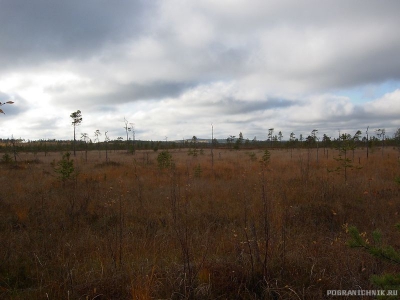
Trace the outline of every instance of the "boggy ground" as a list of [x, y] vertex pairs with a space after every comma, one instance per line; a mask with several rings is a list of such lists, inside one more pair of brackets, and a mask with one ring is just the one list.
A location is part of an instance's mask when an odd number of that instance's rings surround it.
[[[347, 180], [342, 170], [333, 171], [344, 163], [338, 159], [338, 151], [319, 149], [317, 158], [317, 149], [272, 150], [269, 164], [260, 163], [265, 150], [236, 150], [213, 149], [214, 163], [209, 148], [197, 156], [188, 155], [188, 150], [171, 150], [173, 167], [159, 169], [157, 158], [160, 152], [136, 152], [135, 156], [124, 151], [108, 153], [109, 162], [105, 163], [105, 152], [90, 151], [86, 162], [84, 151], [73, 157], [76, 177], [62, 182], [53, 165], [62, 159], [62, 153], [19, 153], [18, 164], [4, 163], [0, 164], [0, 299], [282, 299], [327, 299], [326, 291], [334, 289], [374, 289], [370, 281], [371, 275], [400, 271], [397, 267], [348, 246], [347, 226], [354, 225], [368, 238], [372, 231], [379, 228], [386, 242], [400, 249], [399, 235], [394, 226], [399, 220], [400, 205], [399, 188], [394, 179], [400, 174], [398, 149], [377, 149], [366, 158], [366, 149], [355, 150], [353, 166], [346, 169]], [[346, 155], [353, 159], [353, 152]]]

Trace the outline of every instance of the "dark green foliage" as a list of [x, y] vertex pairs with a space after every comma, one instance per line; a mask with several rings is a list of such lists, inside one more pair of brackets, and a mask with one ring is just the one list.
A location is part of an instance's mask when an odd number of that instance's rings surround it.
[[[375, 257], [379, 259], [384, 260], [396, 265], [400, 265], [400, 252], [395, 249], [389, 245], [384, 245], [382, 241], [382, 233], [378, 230], [372, 231], [372, 244], [366, 237], [366, 233], [360, 233], [356, 227], [351, 226], [347, 229], [351, 237], [352, 238], [348, 241], [348, 245], [353, 248], [362, 248], [370, 254]], [[398, 289], [400, 285], [400, 274], [384, 274], [382, 275], [375, 275], [371, 276], [371, 282], [376, 286], [383, 289]], [[396, 228], [400, 230], [400, 224], [396, 224]]]
[[193, 149], [189, 148], [188, 153], [187, 151], [188, 156], [193, 156], [195, 157], [199, 154], [198, 153], [197, 149]]
[[372, 233], [373, 243], [372, 245], [368, 240], [364, 238], [364, 234], [360, 234], [357, 228], [353, 226], [349, 227], [349, 231], [351, 239], [348, 243], [350, 247], [358, 247], [366, 249], [368, 253], [376, 257], [392, 262], [396, 264], [400, 264], [400, 252], [396, 251], [392, 246], [388, 245], [382, 245], [382, 233], [378, 230], [376, 230]]
[[68, 152], [64, 154], [63, 154], [62, 158], [57, 164], [53, 163], [54, 169], [55, 172], [59, 174], [59, 178], [65, 183], [67, 180], [72, 178], [75, 169], [74, 168], [74, 160], [70, 158], [71, 154], [72, 153]]
[[270, 152], [267, 148], [264, 152], [264, 153], [262, 157], [262, 163], [267, 164], [270, 162], [271, 153]]
[[258, 158], [256, 158], [256, 154], [253, 152], [251, 152], [247, 154], [249, 155], [249, 156], [252, 161], [254, 161]]
[[373, 284], [381, 289], [386, 290], [392, 290], [399, 289], [400, 283], [400, 274], [384, 274], [382, 275], [375, 275], [371, 276], [371, 281]]
[[194, 171], [194, 176], [198, 178], [200, 178], [202, 173], [202, 169], [199, 163], [195, 168]]
[[339, 150], [339, 156], [334, 158], [338, 163], [338, 167], [337, 168], [332, 170], [328, 169], [328, 172], [336, 172], [338, 173], [343, 172], [344, 176], [345, 182], [347, 182], [347, 171], [349, 168], [353, 170], [354, 169], [361, 169], [361, 167], [353, 165], [353, 160], [351, 160], [348, 156], [348, 152], [350, 151], [354, 151], [355, 147], [356, 147], [353, 139], [347, 134], [342, 134], [340, 138], [340, 145], [335, 149]]
[[157, 158], [158, 166], [161, 169], [168, 168], [172, 166], [173, 165], [172, 156], [168, 151], [165, 150], [160, 153], [159, 154]]
[[[197, 137], [195, 136], [194, 135], [190, 143], [190, 148], [188, 150], [188, 155], [190, 156], [194, 156], [194, 157], [198, 156], [199, 152], [199, 150], [197, 148]], [[205, 153], [204, 152], [203, 150], [203, 153], [201, 148], [200, 153], [201, 154]]]
[[7, 164], [11, 163], [12, 162], [12, 158], [8, 153], [4, 153], [6, 154], [3, 154], [1, 162]]
[[234, 149], [237, 150], [239, 150], [241, 146], [242, 145], [244, 140], [242, 132], [239, 133], [239, 137], [235, 142]]

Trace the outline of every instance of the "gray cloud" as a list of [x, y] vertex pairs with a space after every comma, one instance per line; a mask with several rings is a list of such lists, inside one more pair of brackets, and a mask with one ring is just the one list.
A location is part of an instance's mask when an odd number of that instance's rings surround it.
[[217, 103], [207, 102], [202, 103], [202, 106], [212, 109], [217, 110], [219, 113], [228, 115], [245, 114], [249, 114], [274, 109], [284, 108], [293, 105], [295, 101], [284, 99], [278, 99], [256, 100], [243, 100], [232, 98], [228, 98], [218, 101]]
[[[394, 91], [400, 87], [400, 37], [397, 32], [400, 27], [400, 2], [391, 0], [380, 3], [376, 1], [345, 1], [283, 0], [275, 1], [253, 0], [222, 1], [202, 0], [197, 1], [91, 0], [83, 1], [39, 0], [35, 1], [15, 0], [0, 0], [0, 87], [3, 99], [12, 95], [18, 104], [5, 107], [7, 114], [15, 119], [9, 127], [24, 122], [32, 125], [20, 131], [38, 130], [38, 138], [52, 122], [35, 118], [40, 111], [53, 120], [58, 120], [51, 133], [66, 138], [69, 134], [69, 113], [80, 108], [84, 114], [83, 131], [91, 132], [102, 125], [113, 134], [118, 134], [124, 115], [138, 124], [138, 133], [149, 139], [157, 139], [166, 135], [196, 135], [201, 138], [203, 125], [221, 121], [218, 127], [222, 135], [247, 131], [249, 135], [262, 137], [270, 126], [285, 131], [309, 131], [316, 127], [325, 131], [340, 128], [352, 130], [367, 124], [372, 126], [392, 128], [399, 126], [400, 94]], [[357, 102], [342, 91], [363, 89], [368, 85], [381, 86], [386, 82], [392, 82], [391, 88], [379, 90], [372, 98]]]
[[185, 90], [190, 87], [190, 83], [180, 82], [182, 83], [168, 82], [154, 82], [156, 83], [142, 84], [138, 84], [134, 83], [116, 86], [110, 93], [106, 94], [99, 98], [95, 98], [101, 103], [106, 103], [111, 101], [116, 104], [121, 103], [132, 102], [142, 100], [150, 100], [166, 98], [173, 97], [177, 97]]
[[134, 37], [144, 32], [145, 7], [142, 1], [119, 0], [110, 2], [105, 0], [91, 0], [85, 1], [73, 0], [69, 1], [51, 0], [26, 1], [21, 0], [3, 0], [0, 4], [0, 18], [1, 22], [0, 35], [0, 62], [3, 67], [14, 67], [18, 65], [36, 64], [50, 60], [78, 58], [83, 59], [88, 58], [108, 44], [117, 42], [128, 37]]
[[[179, 83], [175, 82], [154, 82], [156, 83], [140, 84], [136, 83], [113, 85], [100, 93], [96, 91], [83, 94], [79, 99], [79, 105], [92, 111], [106, 111], [115, 110], [115, 105], [144, 100], [157, 100], [163, 98], [178, 97], [187, 89], [191, 87], [191, 83], [183, 82]], [[47, 87], [46, 91], [52, 94], [55, 100], [59, 102], [59, 104], [73, 109], [76, 105], [76, 95], [74, 95], [73, 91], [70, 91], [68, 86], [60, 85]], [[100, 91], [103, 87], [99, 87]]]
[[239, 1], [238, 5], [232, 10], [221, 8], [217, 11], [211, 5], [205, 8], [214, 13], [220, 36], [232, 36], [251, 45], [252, 59], [256, 69], [262, 74], [273, 74], [284, 80], [295, 80], [299, 82], [304, 82], [309, 90], [318, 91], [329, 89], [342, 88], [375, 82], [383, 82], [390, 79], [400, 79], [400, 61], [395, 57], [400, 50], [400, 39], [396, 32], [400, 24], [400, 20], [397, 16], [400, 6], [399, 1], [388, 1], [383, 5], [374, 1], [353, 1], [349, 2], [327, 1], [322, 2], [310, 1], [267, 1], [256, 1], [257, 5], [246, 7], [247, 3]]

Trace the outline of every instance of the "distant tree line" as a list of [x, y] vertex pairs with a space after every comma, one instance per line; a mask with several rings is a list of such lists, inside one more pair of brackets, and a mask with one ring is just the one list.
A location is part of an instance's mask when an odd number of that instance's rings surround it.
[[93, 140], [85, 133], [83, 133], [80, 140], [57, 140], [55, 139], [25, 140], [21, 138], [15, 138], [0, 139], [0, 152], [30, 152], [35, 153], [42, 152], [46, 153], [50, 152], [67, 151], [80, 151], [105, 150], [112, 151], [127, 150], [132, 153], [136, 150], [151, 150], [155, 151], [173, 149], [202, 149], [213, 148], [238, 150], [239, 149], [253, 149], [264, 148], [279, 149], [320, 148], [340, 148], [342, 143], [346, 143], [351, 148], [397, 147], [400, 149], [400, 127], [392, 137], [386, 136], [384, 129], [380, 129], [364, 134], [359, 130], [352, 134], [344, 133], [339, 133], [337, 137], [330, 137], [325, 134], [319, 135], [317, 129], [312, 130], [309, 135], [300, 134], [298, 138], [294, 132], [290, 133], [289, 139], [284, 140], [281, 131], [277, 135], [273, 135], [274, 129], [270, 128], [268, 134], [267, 140], [259, 140], [255, 137], [251, 139], [245, 138], [241, 131], [238, 136], [230, 135], [225, 139], [200, 139], [194, 136], [190, 139], [183, 139], [179, 141], [157, 141], [135, 140], [130, 139], [124, 140], [121, 136], [111, 141], [108, 137], [104, 141], [100, 141], [101, 132], [97, 130]]

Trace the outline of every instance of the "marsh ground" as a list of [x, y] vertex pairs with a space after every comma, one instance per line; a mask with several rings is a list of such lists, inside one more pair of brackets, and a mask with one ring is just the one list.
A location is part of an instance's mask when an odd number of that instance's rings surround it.
[[[159, 169], [157, 158], [160, 152], [138, 151], [134, 155], [121, 151], [110, 151], [105, 162], [105, 152], [89, 151], [87, 161], [84, 151], [73, 157], [76, 177], [62, 182], [53, 167], [62, 157], [62, 153], [20, 153], [17, 164], [0, 164], [0, 298], [5, 299], [300, 299], [326, 299], [326, 289], [372, 289], [371, 275], [400, 270], [396, 267], [372, 257], [360, 250], [348, 247], [347, 226], [356, 225], [367, 239], [373, 230], [380, 228], [387, 243], [400, 248], [399, 234], [393, 226], [399, 221], [400, 203], [400, 190], [394, 179], [400, 174], [398, 149], [386, 148], [383, 152], [378, 148], [366, 158], [366, 149], [355, 149], [352, 167], [347, 168], [345, 178], [342, 161], [338, 160], [338, 150], [318, 150], [314, 149], [272, 150], [268, 165], [260, 164], [264, 149], [242, 150], [213, 149], [214, 164], [209, 149], [196, 156], [188, 155], [187, 149], [170, 150], [175, 167]], [[348, 151], [347, 156], [353, 160], [353, 153]]]

